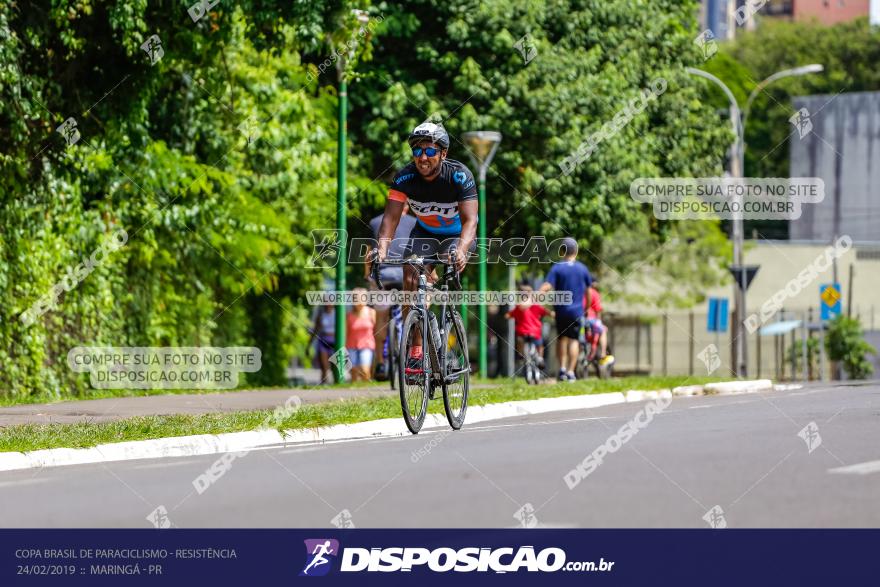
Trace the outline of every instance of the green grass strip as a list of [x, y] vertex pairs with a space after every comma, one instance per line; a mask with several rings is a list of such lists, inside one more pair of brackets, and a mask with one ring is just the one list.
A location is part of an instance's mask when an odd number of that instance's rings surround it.
[[[103, 423], [51, 424], [26, 424], [0, 428], [0, 451], [28, 451], [53, 448], [82, 448], [108, 443], [202, 434], [215, 434], [253, 430], [265, 423], [272, 410], [255, 410], [238, 412], [191, 415], [169, 415], [136, 417]], [[521, 380], [503, 383], [491, 388], [470, 390], [469, 406], [572, 395], [603, 393], [635, 389], [648, 390], [668, 388], [681, 385], [699, 384], [723, 380], [723, 378], [674, 377], [630, 377], [607, 380], [589, 380], [551, 385], [530, 386]], [[397, 395], [380, 398], [363, 398], [305, 405], [279, 424], [278, 430], [308, 428], [389, 418], [402, 418], [399, 399]], [[429, 406], [429, 413], [443, 413], [443, 403], [439, 396]], [[291, 389], [291, 395], [296, 395], [297, 389]]]
[[[44, 403], [52, 403], [124, 397], [137, 397], [167, 395], [232, 393], [251, 391], [286, 389], [296, 390], [323, 389], [370, 389], [374, 388], [383, 389], [388, 388], [388, 382], [366, 381], [368, 382], [350, 382], [326, 385], [306, 385], [290, 387], [286, 386], [248, 386], [226, 389], [90, 389], [86, 393], [75, 395], [36, 395], [20, 397], [7, 396], [0, 392], [0, 407]], [[498, 380], [486, 380], [481, 382], [493, 382]]]

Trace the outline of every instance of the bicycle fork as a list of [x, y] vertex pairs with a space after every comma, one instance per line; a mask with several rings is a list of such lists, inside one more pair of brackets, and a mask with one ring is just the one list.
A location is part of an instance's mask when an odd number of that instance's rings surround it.
[[[419, 292], [418, 305], [422, 313], [422, 335], [423, 353], [427, 353], [430, 348], [430, 365], [426, 364], [430, 381], [436, 373], [440, 374], [442, 379], [446, 366], [446, 355], [444, 341], [445, 329], [427, 306], [426, 296], [427, 290], [427, 278], [422, 274], [419, 278]], [[440, 306], [440, 321], [444, 317], [446, 305], [444, 301]]]

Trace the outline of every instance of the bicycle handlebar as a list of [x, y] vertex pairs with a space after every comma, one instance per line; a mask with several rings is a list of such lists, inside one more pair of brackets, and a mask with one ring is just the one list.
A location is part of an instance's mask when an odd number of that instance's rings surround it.
[[370, 261], [371, 265], [371, 277], [375, 282], [378, 288], [383, 290], [383, 285], [381, 281], [379, 270], [380, 265], [409, 265], [424, 268], [425, 265], [439, 263], [445, 264], [447, 268], [444, 278], [451, 280], [458, 289], [461, 289], [460, 273], [457, 269], [456, 264], [456, 249], [451, 249], [448, 260], [443, 260], [438, 255], [422, 256], [412, 255], [411, 257], [403, 259], [386, 259], [381, 262], [374, 258]]

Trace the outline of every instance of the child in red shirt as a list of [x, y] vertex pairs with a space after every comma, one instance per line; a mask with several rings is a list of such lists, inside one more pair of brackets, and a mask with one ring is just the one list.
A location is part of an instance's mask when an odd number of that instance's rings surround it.
[[598, 290], [599, 286], [598, 281], [594, 281], [584, 296], [584, 306], [586, 309], [587, 325], [593, 332], [599, 336], [600, 357], [599, 364], [602, 366], [614, 361], [614, 356], [607, 354], [607, 329], [601, 319], [602, 308], [601, 301], [601, 297]]
[[[539, 363], [543, 363], [542, 318], [546, 316], [553, 316], [553, 312], [549, 311], [540, 305], [526, 302], [518, 305], [513, 309], [505, 314], [505, 318], [514, 319], [517, 350], [522, 357], [524, 342], [533, 342], [537, 348], [539, 359]], [[527, 293], [533, 292], [532, 287], [526, 285], [520, 288], [520, 292]]]

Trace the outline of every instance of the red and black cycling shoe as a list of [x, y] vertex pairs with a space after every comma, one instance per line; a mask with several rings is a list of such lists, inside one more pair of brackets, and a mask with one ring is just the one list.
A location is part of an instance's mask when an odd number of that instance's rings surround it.
[[410, 357], [407, 361], [405, 370], [406, 378], [406, 383], [412, 385], [418, 385], [421, 381], [421, 377], [424, 373], [422, 358]]
[[410, 385], [415, 385], [421, 383], [421, 375], [424, 374], [423, 357], [423, 353], [421, 348], [414, 347], [410, 349], [410, 355], [407, 360], [405, 369], [406, 379], [406, 383]]

